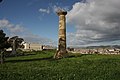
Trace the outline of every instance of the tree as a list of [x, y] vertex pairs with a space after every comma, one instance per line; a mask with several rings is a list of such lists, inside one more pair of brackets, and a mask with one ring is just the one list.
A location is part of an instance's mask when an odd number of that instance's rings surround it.
[[1, 60], [1, 64], [4, 63], [4, 53], [5, 49], [9, 48], [10, 46], [8, 42], [8, 38], [10, 37], [4, 37], [7, 35], [2, 31], [4, 30], [0, 30], [0, 48]]
[[9, 39], [9, 43], [11, 44], [12, 48], [12, 54], [16, 54], [16, 49], [21, 48], [23, 47], [22, 42], [25, 40], [22, 38], [17, 37], [19, 36], [15, 36]]

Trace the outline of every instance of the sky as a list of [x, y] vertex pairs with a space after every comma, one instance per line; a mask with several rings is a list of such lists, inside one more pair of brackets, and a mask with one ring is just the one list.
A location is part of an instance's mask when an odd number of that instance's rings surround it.
[[6, 34], [11, 37], [16, 35], [23, 38], [27, 42], [33, 42], [48, 45], [55, 45], [55, 47], [58, 43], [58, 20], [59, 20], [57, 15], [56, 12], [58, 9], [63, 9], [67, 11], [66, 21], [67, 33], [67, 45], [70, 46], [76, 47], [85, 46], [107, 45], [119, 45], [120, 43], [120, 1], [118, 0], [2, 0], [4, 1], [0, 3], [0, 29], [3, 29]]

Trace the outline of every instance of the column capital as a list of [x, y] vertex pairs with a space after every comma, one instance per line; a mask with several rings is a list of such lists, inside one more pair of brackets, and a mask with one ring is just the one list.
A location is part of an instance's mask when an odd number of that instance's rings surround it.
[[66, 15], [67, 13], [67, 11], [59, 11], [57, 12], [56, 12], [58, 16], [62, 15]]

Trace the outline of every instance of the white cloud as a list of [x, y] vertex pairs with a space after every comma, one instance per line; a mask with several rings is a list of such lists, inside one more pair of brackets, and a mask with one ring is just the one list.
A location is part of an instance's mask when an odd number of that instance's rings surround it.
[[[75, 25], [76, 31], [77, 32], [72, 33], [68, 33], [68, 41], [69, 45], [76, 45], [74, 44], [81, 45], [85, 45], [93, 43], [104, 42], [108, 42], [120, 40], [120, 10], [120, 1], [118, 0], [87, 0], [87, 3], [82, 3], [78, 2], [74, 4], [72, 9], [68, 12], [67, 19], [67, 23], [69, 23]], [[74, 37], [71, 37], [72, 36]], [[73, 38], [75, 39], [72, 39]]]
[[16, 25], [12, 23], [8, 20], [7, 19], [3, 19], [1, 20], [0, 21], [0, 29], [6, 30], [8, 31], [4, 33], [8, 34], [6, 35], [10, 37], [17, 36], [21, 37], [27, 42], [33, 42], [40, 43], [46, 45], [52, 45], [56, 46], [56, 42], [52, 40], [47, 38], [41, 37], [32, 33], [24, 27], [18, 24], [16, 24]]
[[41, 8], [38, 10], [39, 12], [44, 14], [45, 13], [49, 14], [50, 12], [55, 13], [60, 10], [67, 11], [68, 11], [70, 7], [68, 6], [61, 6], [60, 7], [61, 3], [57, 3], [55, 4], [49, 3], [49, 7], [47, 8]]
[[49, 8], [47, 9], [40, 8], [39, 11], [40, 12], [49, 14], [50, 13], [50, 9]]
[[62, 7], [55, 5], [51, 8], [53, 8], [53, 12], [56, 12], [60, 10], [67, 11], [69, 10], [69, 7], [68, 6]]
[[18, 32], [22, 33], [24, 30], [24, 28], [20, 25], [17, 24], [17, 25], [10, 23], [9, 20], [5, 19], [1, 19], [3, 20], [0, 20], [0, 28], [2, 29], [6, 29], [12, 33], [13, 32], [18, 33]]

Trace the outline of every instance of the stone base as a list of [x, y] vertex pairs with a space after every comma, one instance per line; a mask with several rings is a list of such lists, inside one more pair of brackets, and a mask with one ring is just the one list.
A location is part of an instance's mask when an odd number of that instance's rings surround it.
[[60, 59], [66, 57], [67, 57], [68, 53], [67, 55], [67, 51], [57, 51], [54, 56], [54, 59]]

